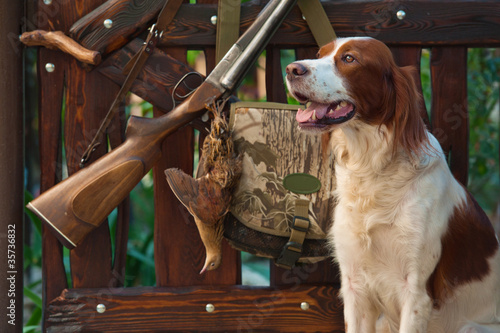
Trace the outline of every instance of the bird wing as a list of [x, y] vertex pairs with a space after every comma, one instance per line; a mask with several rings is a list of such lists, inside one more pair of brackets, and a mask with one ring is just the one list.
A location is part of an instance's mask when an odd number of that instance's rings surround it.
[[179, 169], [172, 168], [164, 171], [168, 182], [173, 192], [181, 203], [188, 209], [189, 213], [195, 217], [206, 225], [215, 225], [228, 211], [231, 198], [231, 193], [223, 188], [206, 175], [198, 179], [194, 179]]
[[197, 200], [199, 194], [198, 185], [197, 181], [190, 176], [185, 173], [181, 170], [176, 168], [170, 168], [165, 171], [166, 178], [173, 192], [179, 201], [187, 208], [191, 215], [195, 215], [191, 209], [190, 203]]
[[205, 225], [214, 225], [221, 220], [221, 218], [228, 212], [230, 201], [230, 192], [222, 188], [218, 183], [213, 181], [208, 175], [197, 179], [198, 183], [198, 195], [195, 201], [191, 202], [190, 206], [192, 213], [200, 219]]

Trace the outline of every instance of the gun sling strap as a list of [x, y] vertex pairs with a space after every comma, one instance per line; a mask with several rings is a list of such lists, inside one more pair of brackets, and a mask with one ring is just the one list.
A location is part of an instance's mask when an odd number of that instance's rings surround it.
[[167, 0], [164, 5], [159, 14], [156, 23], [151, 26], [149, 33], [143, 46], [130, 60], [125, 67], [124, 72], [127, 76], [111, 106], [108, 112], [102, 122], [97, 132], [83, 154], [80, 163], [80, 167], [83, 167], [89, 160], [92, 153], [100, 143], [99, 141], [103, 136], [112, 119], [141, 70], [149, 56], [152, 54], [157, 43], [161, 38], [163, 32], [175, 16], [183, 0]]

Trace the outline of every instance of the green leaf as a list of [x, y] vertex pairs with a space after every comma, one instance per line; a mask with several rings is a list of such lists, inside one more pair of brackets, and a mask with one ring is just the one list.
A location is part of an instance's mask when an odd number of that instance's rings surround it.
[[24, 295], [34, 302], [34, 303], [37, 307], [42, 308], [42, 301], [41, 297], [30, 289], [26, 287], [24, 287]]

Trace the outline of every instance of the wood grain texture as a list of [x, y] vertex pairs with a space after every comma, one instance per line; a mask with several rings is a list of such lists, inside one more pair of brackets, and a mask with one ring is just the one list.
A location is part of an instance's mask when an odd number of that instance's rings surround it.
[[[496, 1], [491, 0], [485, 1], [414, 1], [406, 0], [394, 2], [380, 1], [351, 1], [343, 0], [322, 3], [335, 31], [339, 37], [354, 36], [371, 36], [389, 44], [408, 45], [467, 45], [500, 46], [500, 9]], [[216, 27], [210, 23], [210, 17], [217, 14], [217, 6], [200, 4], [196, 6], [182, 5], [177, 17], [165, 32], [160, 45], [167, 46], [183, 46], [198, 47], [215, 44]], [[316, 46], [315, 41], [298, 8], [294, 8], [271, 41], [270, 45], [288, 48], [310, 46]], [[245, 31], [255, 19], [261, 7], [249, 3], [242, 4], [240, 32]], [[398, 20], [396, 14], [401, 9], [407, 13], [405, 20]]]
[[413, 67], [415, 69], [413, 77], [415, 81], [418, 90], [422, 98], [419, 102], [419, 107], [421, 116], [425, 123], [430, 129], [430, 122], [424, 99], [423, 98], [421, 78], [420, 74], [421, 64], [420, 66], [422, 48], [418, 46], [392, 46], [391, 49], [392, 53], [397, 65], [402, 67], [409, 66]]
[[[190, 72], [194, 72], [194, 69], [186, 65], [185, 63], [175, 59], [164, 51], [159, 49], [155, 49], [146, 62], [143, 69], [139, 74], [130, 90], [155, 106], [161, 109], [163, 113], [173, 108], [172, 95], [172, 91], [179, 80], [186, 74]], [[136, 38], [103, 62], [96, 70], [119, 85], [123, 83], [126, 77], [123, 73], [123, 69], [134, 54], [139, 50], [142, 45], [142, 39]], [[187, 86], [182, 83], [177, 91], [180, 95], [184, 95], [190, 91], [186, 87], [196, 87], [201, 83], [203, 78], [196, 75], [192, 75], [185, 79]], [[172, 54], [173, 48], [171, 48], [167, 51]]]
[[267, 101], [272, 102], [287, 103], [287, 98], [284, 84], [283, 75], [281, 69], [281, 58], [280, 49], [273, 47], [267, 47], [266, 50], [266, 89]]
[[[189, 174], [193, 174], [194, 150], [194, 128], [187, 126], [167, 138], [164, 142], [162, 148], [162, 158], [153, 170], [155, 185], [155, 264], [157, 286], [177, 286], [200, 285], [228, 285], [237, 284], [240, 280], [239, 255], [223, 241], [222, 265], [216, 270], [200, 275], [199, 272], [203, 266], [205, 255], [205, 250], [192, 217], [187, 210], [177, 199], [170, 189], [165, 178], [164, 170], [173, 167], [178, 168]], [[187, 49], [183, 47], [174, 47], [167, 50], [171, 56], [182, 63], [186, 63]], [[213, 47], [208, 52], [210, 56], [206, 64], [208, 73], [215, 65]], [[155, 108], [155, 116], [161, 115], [163, 111]]]
[[[41, 176], [42, 190], [46, 190], [61, 180], [62, 160], [63, 153], [62, 136], [63, 130], [65, 137], [64, 151], [70, 174], [77, 171], [78, 155], [85, 143], [85, 139], [92, 134], [92, 128], [98, 128], [103, 113], [117, 91], [117, 87], [109, 82], [104, 81], [98, 72], [89, 73], [68, 55], [46, 49], [40, 49], [38, 61], [40, 86], [40, 108]], [[106, 225], [92, 237], [87, 246], [72, 254], [73, 284], [77, 286], [101, 286], [118, 285], [111, 279], [111, 250], [109, 232]], [[38, 10], [51, 15], [40, 15], [38, 25], [39, 29], [67, 31], [76, 19], [90, 12], [103, 1], [79, 1], [70, 3], [63, 1], [55, 0], [49, 7], [40, 0], [38, 4]], [[44, 302], [46, 303], [56, 297], [66, 285], [66, 277], [63, 266], [61, 245], [52, 235], [44, 230], [43, 247], [44, 275]], [[56, 66], [54, 72], [47, 72], [44, 67], [46, 63], [52, 63]], [[64, 90], [66, 103], [64, 115], [61, 115]], [[105, 154], [104, 146], [99, 154]], [[65, 123], [60, 123], [63, 118]]]
[[[147, 23], [154, 20], [165, 2], [164, 0], [136, 0], [132, 1], [122, 0], [108, 0], [95, 10], [83, 17], [73, 24], [70, 30], [71, 37], [88, 49], [98, 51], [104, 54], [108, 54], [126, 44], [129, 40], [137, 35], [148, 27]], [[103, 22], [107, 19], [111, 19], [113, 23], [111, 28], [104, 27]]]
[[451, 170], [455, 177], [463, 184], [467, 187], [468, 175], [468, 152], [469, 126], [467, 96], [467, 49], [464, 47], [437, 47], [432, 49], [431, 54], [431, 65], [432, 97], [431, 116], [432, 132], [441, 144], [444, 151], [447, 156]]
[[[340, 302], [337, 296], [338, 288], [326, 286], [298, 286], [290, 288], [280, 288], [221, 287], [211, 288], [196, 287], [184, 288], [158, 288], [90, 289], [67, 290], [48, 306], [50, 332], [92, 331], [121, 332], [187, 331], [239, 332], [243, 331], [264, 332], [343, 332], [344, 327]], [[106, 308], [105, 313], [96, 313], [96, 304], [103, 304]], [[299, 308], [302, 302], [308, 302], [310, 307], [307, 311]], [[215, 309], [211, 314], [204, 309], [209, 302]]]

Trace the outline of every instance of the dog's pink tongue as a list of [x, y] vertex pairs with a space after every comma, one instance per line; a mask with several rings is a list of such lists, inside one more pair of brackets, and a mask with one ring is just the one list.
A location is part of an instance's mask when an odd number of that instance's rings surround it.
[[304, 110], [300, 109], [298, 111], [296, 115], [296, 118], [297, 122], [302, 123], [310, 121], [314, 121], [312, 118], [315, 110], [316, 118], [320, 119], [324, 117], [327, 111], [328, 107], [328, 105], [312, 102], [309, 107]]

